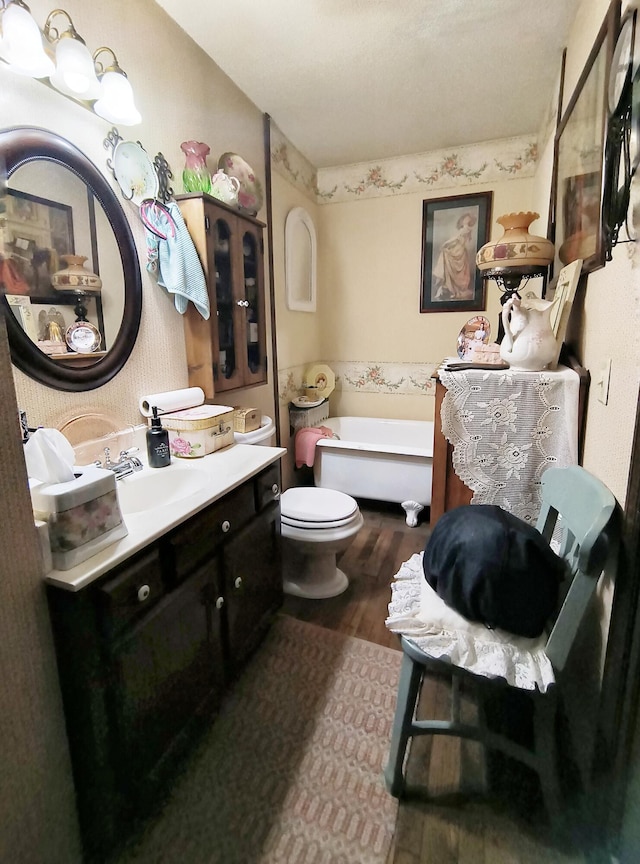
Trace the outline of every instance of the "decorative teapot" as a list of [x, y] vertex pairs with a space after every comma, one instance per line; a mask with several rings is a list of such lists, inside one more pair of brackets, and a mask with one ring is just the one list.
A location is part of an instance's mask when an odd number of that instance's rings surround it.
[[223, 170], [218, 170], [211, 178], [211, 187], [210, 194], [214, 197], [223, 202], [232, 206], [238, 204], [238, 193], [240, 188], [240, 184], [237, 178], [227, 175]]
[[524, 371], [542, 371], [557, 357], [557, 343], [550, 324], [550, 313], [554, 302], [535, 298], [526, 298], [522, 300], [514, 295], [505, 302], [502, 311], [502, 318], [505, 334], [500, 346], [500, 356], [512, 369]]

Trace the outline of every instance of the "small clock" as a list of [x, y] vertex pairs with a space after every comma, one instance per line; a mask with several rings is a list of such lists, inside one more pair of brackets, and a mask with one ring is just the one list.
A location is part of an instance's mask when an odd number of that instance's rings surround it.
[[633, 8], [624, 16], [614, 50], [609, 73], [608, 98], [608, 108], [611, 116], [619, 110], [623, 96], [631, 81], [634, 62], [635, 34], [637, 9]]

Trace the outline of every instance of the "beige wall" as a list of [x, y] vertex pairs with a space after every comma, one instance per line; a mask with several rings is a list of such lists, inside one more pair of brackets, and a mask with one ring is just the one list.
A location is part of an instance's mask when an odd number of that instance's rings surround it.
[[[437, 364], [446, 356], [455, 355], [457, 337], [462, 326], [475, 312], [419, 313], [420, 295], [423, 199], [489, 191], [493, 192], [492, 238], [501, 236], [503, 230], [494, 220], [503, 213], [530, 209], [533, 183], [528, 177], [490, 185], [472, 183], [438, 190], [325, 205], [320, 209], [322, 242], [320, 251], [322, 344], [321, 355], [335, 361], [361, 361], [384, 364], [396, 362]], [[421, 395], [362, 393], [343, 390], [339, 395], [339, 413], [363, 416], [384, 416], [403, 419], [433, 419], [433, 390]], [[499, 292], [494, 282], [488, 284], [486, 314], [496, 335], [499, 310]]]
[[[457, 334], [468, 313], [419, 314], [418, 310], [423, 193], [417, 193], [315, 206], [295, 188], [274, 174], [274, 250], [276, 262], [277, 324], [280, 366], [300, 367], [311, 361], [433, 363], [453, 351]], [[69, 774], [50, 638], [33, 539], [19, 448], [14, 443], [9, 451], [18, 467], [3, 474], [2, 493], [5, 556], [1, 579], [3, 631], [3, 704], [3, 818], [0, 859], [76, 864], [77, 840], [69, 793]], [[177, 191], [182, 164], [179, 142], [192, 137], [210, 143], [213, 157], [226, 150], [240, 151], [263, 179], [262, 120], [260, 112], [151, 0], [136, 1], [116, 0], [91, 6], [71, 0], [65, 6], [90, 47], [111, 44], [134, 86], [144, 124], [121, 134], [141, 142], [152, 155], [162, 150], [174, 170]], [[609, 405], [600, 405], [591, 389], [584, 464], [608, 484], [620, 502], [624, 503], [639, 379], [637, 328], [639, 283], [633, 247], [619, 246], [607, 267], [590, 276], [584, 294], [578, 300], [572, 330], [580, 356], [595, 377], [604, 358], [613, 358]], [[140, 393], [184, 386], [186, 379], [181, 323], [170, 301], [143, 268], [144, 309], [140, 335], [126, 368], [109, 385], [83, 395], [63, 394], [42, 387], [13, 371], [19, 404], [28, 410], [32, 423], [53, 423], [61, 414], [95, 407], [133, 423], [138, 420], [137, 401]], [[110, 126], [36, 81], [14, 77], [0, 63], [0, 114], [3, 126], [24, 124], [45, 126], [71, 139], [108, 175], [102, 142]], [[291, 206], [304, 205], [316, 220], [320, 252], [318, 312], [314, 316], [286, 311], [282, 267], [284, 219]], [[545, 220], [549, 178], [549, 143], [542, 142], [538, 179], [513, 179], [465, 186], [470, 191], [494, 190], [494, 214], [535, 207]], [[432, 396], [343, 392], [332, 399], [341, 413], [426, 417], [433, 414]], [[570, 38], [565, 93], [573, 88], [607, 7], [607, 0], [584, 0]], [[235, 403], [249, 399], [264, 411], [273, 410], [270, 385], [234, 397]], [[1, 401], [3, 434], [10, 439], [16, 414], [10, 386]], [[144, 266], [144, 235], [134, 210], [123, 202], [136, 242]], [[493, 327], [497, 323], [498, 293], [490, 286], [487, 313]], [[42, 24], [51, 7], [42, 0], [30, 0], [31, 11]], [[4, 387], [8, 388], [8, 362], [3, 342], [0, 347]], [[601, 620], [606, 624], [609, 585], [602, 596]], [[433, 192], [433, 196], [463, 194], [458, 187]], [[544, 230], [543, 220], [533, 230]]]
[[[3, 329], [0, 347], [0, 420], [6, 452], [0, 485], [3, 562], [0, 566], [0, 611], [3, 648], [0, 652], [1, 710], [0, 761], [2, 765], [0, 859], [28, 864], [76, 864], [80, 860], [66, 739], [49, 625], [18, 433], [15, 398]], [[226, 150], [243, 154], [264, 184], [263, 115], [189, 38], [150, 0], [113, 0], [99, 5], [70, 0], [64, 5], [92, 51], [104, 44], [112, 47], [133, 85], [143, 124], [119, 130], [126, 140], [140, 140], [151, 156], [162, 150], [174, 172], [174, 190], [180, 193], [183, 159], [180, 142], [194, 137], [211, 145], [210, 166]], [[93, 410], [108, 413], [127, 423], [141, 422], [137, 399], [145, 393], [186, 386], [187, 378], [182, 322], [171, 300], [145, 271], [145, 234], [134, 207], [125, 202], [105, 163], [109, 154], [102, 145], [111, 125], [39, 82], [13, 75], [0, 62], [0, 114], [2, 126], [30, 125], [48, 128], [74, 142], [104, 173], [122, 204], [133, 231], [142, 268], [143, 310], [140, 334], [126, 368], [107, 386], [78, 395], [45, 388], [13, 369], [18, 405], [27, 411], [31, 424], [55, 425], [60, 418]], [[267, 414], [273, 411], [272, 384], [224, 398], [233, 404], [250, 402]], [[43, 0], [30, 0], [31, 13], [42, 26], [52, 6]]]
[[[161, 150], [174, 172], [173, 191], [182, 192], [181, 176], [184, 159], [179, 143], [192, 138], [210, 144], [209, 166], [214, 168], [219, 155], [226, 151], [238, 152], [252, 165], [264, 188], [263, 114], [247, 98], [152, 0], [136, 0], [135, 8], [126, 0], [112, 0], [108, 3], [91, 5], [72, 0], [64, 5], [91, 50], [105, 44], [112, 47], [132, 83], [143, 120], [140, 126], [119, 129], [125, 140], [139, 140], [152, 157]], [[106, 163], [109, 153], [102, 145], [111, 125], [39, 82], [12, 74], [0, 63], [0, 113], [3, 125], [39, 125], [65, 136], [84, 151], [109, 180], [125, 210], [135, 238], [142, 269], [143, 293], [143, 312], [139, 339], [124, 370], [104, 387], [82, 394], [64, 394], [38, 385], [17, 370], [14, 374], [19, 406], [27, 410], [31, 424], [56, 425], [60, 418], [94, 409], [107, 412], [126, 423], [141, 422], [137, 401], [141, 394], [187, 386], [187, 376], [182, 321], [171, 300], [146, 271], [145, 233], [134, 206], [124, 201]], [[272, 385], [249, 390], [251, 403], [266, 413], [273, 412]], [[36, 20], [43, 24], [52, 6], [42, 0], [33, 0], [29, 5]], [[246, 393], [226, 396], [220, 402], [242, 405], [248, 398]], [[257, 215], [264, 221], [266, 208]]]
[[[621, 505], [625, 504], [640, 380], [640, 348], [635, 335], [638, 331], [640, 294], [640, 251], [636, 243], [622, 243], [613, 250], [613, 260], [603, 268], [590, 274], [577, 290], [568, 333], [568, 340], [576, 354], [591, 373], [591, 385], [588, 398], [583, 465], [607, 484]], [[576, 737], [581, 743], [578, 761], [583, 773], [588, 770], [598, 704], [600, 675], [603, 668], [615, 581], [614, 572], [608, 572], [600, 585], [594, 605], [580, 634], [574, 667], [566, 677], [573, 696], [569, 703], [573, 708], [570, 715]], [[567, 49], [563, 103], [566, 108], [609, 6], [609, 0], [583, 0], [571, 31]], [[553, 141], [541, 142], [542, 159], [536, 181], [535, 195], [542, 201], [549, 193]], [[608, 403], [604, 404], [598, 399], [598, 383], [603, 365], [611, 359], [611, 370]], [[634, 203], [640, 201], [640, 187], [635, 180], [632, 196]]]
[[[321, 319], [318, 312], [314, 313], [289, 310], [286, 303], [285, 258], [285, 224], [288, 213], [295, 207], [302, 207], [308, 212], [316, 228], [318, 248], [322, 247], [323, 240], [319, 228], [318, 206], [312, 198], [274, 171], [272, 178], [272, 223], [274, 258], [274, 284], [276, 311], [277, 348], [279, 379], [286, 378], [290, 369], [295, 368], [302, 369], [321, 355]], [[289, 399], [284, 394], [279, 400], [281, 431], [281, 445], [290, 449], [288, 455], [282, 462], [284, 488], [295, 484], [294, 469], [288, 410]]]

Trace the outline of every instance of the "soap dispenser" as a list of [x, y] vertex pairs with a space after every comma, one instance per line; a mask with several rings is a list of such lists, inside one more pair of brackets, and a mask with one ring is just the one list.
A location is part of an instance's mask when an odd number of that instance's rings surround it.
[[158, 415], [158, 410], [156, 406], [152, 406], [152, 410], [153, 416], [150, 427], [146, 432], [147, 442], [148, 463], [150, 467], [157, 468], [168, 466], [171, 460], [168, 431], [162, 427], [161, 421]]

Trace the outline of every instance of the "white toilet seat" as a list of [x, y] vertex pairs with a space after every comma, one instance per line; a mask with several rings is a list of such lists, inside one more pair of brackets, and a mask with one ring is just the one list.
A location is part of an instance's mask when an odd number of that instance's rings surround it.
[[281, 507], [281, 522], [292, 527], [311, 530], [321, 529], [342, 528], [357, 520], [359, 509], [356, 501], [350, 496], [339, 491], [314, 487], [295, 487], [287, 490], [281, 495], [280, 503]]

